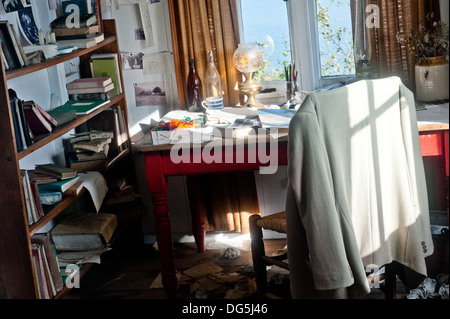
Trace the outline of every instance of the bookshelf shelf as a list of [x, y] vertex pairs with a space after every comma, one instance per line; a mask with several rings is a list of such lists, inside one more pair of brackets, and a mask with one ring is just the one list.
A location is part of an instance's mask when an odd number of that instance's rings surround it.
[[[53, 58], [39, 64], [6, 71], [0, 51], [0, 147], [1, 151], [0, 164], [3, 178], [0, 184], [0, 241], [2, 248], [0, 252], [0, 299], [35, 299], [39, 297], [39, 290], [32, 250], [31, 237], [40, 232], [45, 225], [62, 213], [77, 200], [82, 199], [87, 192], [84, 188], [78, 196], [63, 196], [63, 200], [44, 209], [45, 215], [32, 225], [28, 225], [27, 206], [24, 194], [19, 160], [26, 158], [31, 161], [35, 158], [31, 154], [97, 116], [102, 117], [102, 112], [116, 104], [123, 114], [124, 134], [129, 138], [126, 98], [123, 92], [110, 100], [107, 104], [87, 115], [79, 116], [70, 122], [54, 128], [52, 132], [35, 138], [32, 144], [22, 151], [17, 151], [15, 132], [8, 88], [8, 81], [22, 77], [38, 71], [43, 70], [75, 58], [80, 58], [80, 77], [90, 77], [90, 66], [89, 62], [91, 54], [106, 53], [114, 53], [120, 56], [115, 20], [103, 20], [103, 31], [105, 39], [93, 47], [85, 49], [79, 49], [71, 53]], [[108, 159], [108, 170], [106, 174], [113, 176], [112, 170], [119, 171], [126, 166], [127, 157], [131, 152], [129, 146], [113, 158]], [[118, 58], [120, 86], [124, 87], [120, 57]], [[64, 297], [70, 289], [66, 287], [53, 298], [58, 299]], [[90, 265], [82, 267], [81, 276], [89, 269]]]
[[6, 79], [9, 80], [16, 78], [45, 69], [81, 56], [88, 54], [116, 41], [116, 36], [107, 36], [104, 40], [93, 47], [85, 49], [78, 49], [73, 52], [68, 54], [55, 57], [39, 64], [32, 65], [16, 69], [11, 70], [6, 72]]
[[109, 107], [117, 104], [125, 98], [125, 96], [123, 93], [110, 100], [110, 102], [98, 109], [86, 115], [80, 116], [68, 123], [60, 127], [57, 127], [52, 133], [44, 135], [39, 137], [37, 141], [29, 147], [17, 154], [20, 160], [36, 150], [46, 145], [56, 139], [71, 131], [73, 129], [84, 123], [90, 119], [97, 115], [104, 110]]
[[58, 215], [73, 203], [80, 197], [85, 193], [86, 189], [84, 187], [78, 196], [64, 196], [61, 201], [53, 205], [48, 209], [45, 210], [45, 215], [35, 223], [30, 226], [30, 236], [31, 236], [38, 232], [41, 228]]

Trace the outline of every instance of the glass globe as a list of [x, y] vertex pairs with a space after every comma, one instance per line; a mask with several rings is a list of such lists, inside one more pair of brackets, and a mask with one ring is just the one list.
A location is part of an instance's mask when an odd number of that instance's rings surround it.
[[252, 73], [259, 69], [263, 61], [263, 53], [255, 43], [245, 43], [243, 44], [239, 44], [238, 47], [234, 53], [233, 57], [234, 65], [241, 73], [246, 74]]

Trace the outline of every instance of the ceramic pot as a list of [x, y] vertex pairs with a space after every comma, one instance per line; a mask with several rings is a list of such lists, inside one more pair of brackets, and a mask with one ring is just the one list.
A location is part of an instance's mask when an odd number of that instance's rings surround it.
[[439, 57], [435, 57], [425, 58], [415, 65], [416, 100], [427, 102], [432, 101], [445, 100], [449, 99], [449, 63], [443, 55]]

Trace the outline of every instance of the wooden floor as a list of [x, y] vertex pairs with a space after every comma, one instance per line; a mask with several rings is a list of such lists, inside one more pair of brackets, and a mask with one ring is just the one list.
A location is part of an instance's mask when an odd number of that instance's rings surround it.
[[[160, 273], [160, 264], [157, 251], [150, 245], [131, 245], [127, 242], [123, 245], [117, 245], [103, 255], [101, 264], [95, 264], [81, 280], [79, 288], [74, 288], [66, 295], [65, 299], [166, 299], [163, 288], [151, 288]], [[246, 247], [239, 249], [240, 256], [233, 259], [227, 259], [222, 256], [224, 249], [208, 249], [203, 253], [197, 253], [195, 245], [191, 243], [183, 244], [175, 244], [174, 248], [175, 264], [176, 269], [180, 273], [197, 265], [208, 262], [223, 268], [223, 273], [246, 276], [250, 279], [254, 279], [249, 241]], [[181, 284], [177, 291], [177, 299], [192, 299], [200, 297], [190, 290], [190, 284]], [[266, 240], [266, 253], [269, 254], [284, 247], [287, 242], [283, 239]], [[284, 279], [271, 285], [277, 290], [288, 293], [289, 282]], [[212, 299], [224, 298], [226, 290], [234, 287], [227, 284], [221, 292], [202, 297]], [[380, 291], [375, 289], [365, 299], [383, 299], [385, 295]], [[400, 283], [397, 290], [397, 299], [404, 299], [407, 293]], [[256, 296], [247, 294], [245, 298], [256, 298]], [[280, 278], [287, 278], [280, 275]]]

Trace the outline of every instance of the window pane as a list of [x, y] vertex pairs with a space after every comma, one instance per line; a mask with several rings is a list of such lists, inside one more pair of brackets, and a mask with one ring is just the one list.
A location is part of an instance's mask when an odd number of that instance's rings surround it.
[[256, 42], [261, 48], [264, 53], [264, 62], [262, 67], [255, 73], [255, 79], [259, 81], [268, 81], [284, 79], [284, 66], [289, 64], [291, 60], [288, 22], [286, 4], [283, 0], [241, 0], [242, 20], [243, 24], [244, 38], [246, 43], [252, 43]]
[[319, 39], [320, 56], [321, 66], [321, 73], [322, 77], [342, 75], [350, 75], [355, 73], [352, 30], [351, 19], [350, 0], [317, 0], [317, 16]]

